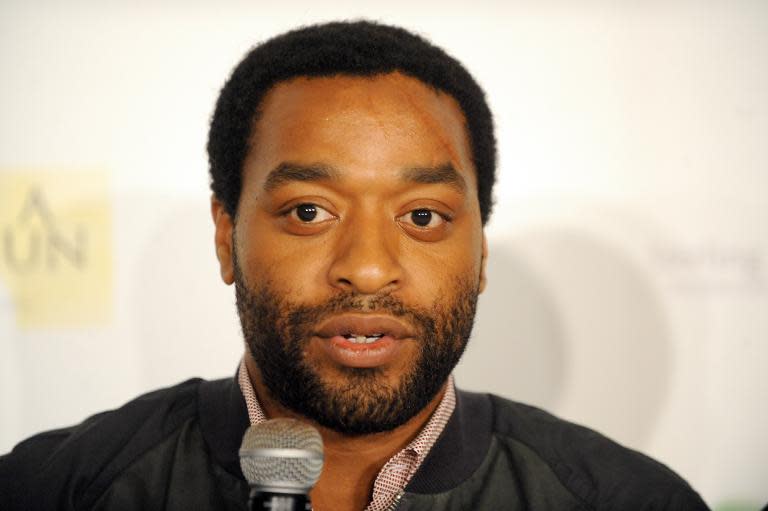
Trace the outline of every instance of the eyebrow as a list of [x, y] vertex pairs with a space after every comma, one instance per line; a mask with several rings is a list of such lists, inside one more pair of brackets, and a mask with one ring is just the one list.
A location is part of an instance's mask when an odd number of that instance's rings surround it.
[[326, 165], [318, 164], [302, 165], [285, 162], [280, 164], [270, 172], [267, 176], [263, 186], [264, 190], [268, 192], [274, 191], [277, 188], [292, 181], [312, 181], [333, 180], [338, 179], [339, 175], [338, 171], [334, 168]]
[[407, 169], [402, 173], [403, 178], [407, 181], [418, 184], [446, 184], [456, 188], [460, 193], [465, 193], [467, 186], [464, 177], [453, 167], [451, 163], [446, 163], [436, 167], [415, 167]]
[[[305, 182], [336, 180], [340, 179], [340, 172], [332, 166], [321, 164], [312, 164], [306, 165], [287, 162], [283, 162], [268, 173], [263, 186], [265, 191], [270, 192], [290, 182], [296, 181]], [[464, 177], [455, 169], [451, 163], [447, 163], [434, 167], [413, 167], [405, 169], [401, 172], [402, 180], [417, 184], [446, 184], [455, 188], [461, 193], [465, 193], [467, 186]]]

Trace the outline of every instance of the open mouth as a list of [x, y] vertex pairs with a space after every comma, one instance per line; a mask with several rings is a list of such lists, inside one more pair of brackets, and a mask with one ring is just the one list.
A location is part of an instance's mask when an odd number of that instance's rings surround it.
[[397, 340], [413, 337], [412, 329], [399, 320], [391, 316], [362, 314], [344, 314], [329, 318], [321, 323], [317, 329], [315, 334], [320, 337], [328, 339], [336, 337], [341, 337], [351, 342], [359, 344], [371, 344], [384, 337], [388, 337]]
[[356, 334], [341, 335], [350, 342], [357, 344], [371, 344], [384, 337], [384, 334], [374, 334], [369, 336]]
[[406, 324], [393, 316], [365, 314], [343, 314], [323, 320], [314, 332], [314, 336], [322, 340], [322, 349], [332, 361], [340, 365], [351, 367], [379, 367], [392, 363], [406, 353], [410, 348], [405, 348], [412, 343], [405, 341], [413, 338], [413, 330]]

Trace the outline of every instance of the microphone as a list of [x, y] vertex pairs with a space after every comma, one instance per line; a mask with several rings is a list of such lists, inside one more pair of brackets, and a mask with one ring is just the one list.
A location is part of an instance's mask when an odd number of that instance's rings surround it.
[[311, 511], [309, 492], [319, 478], [323, 463], [323, 444], [319, 432], [313, 427], [294, 419], [278, 418], [249, 427], [245, 432], [239, 452], [241, 469], [251, 488], [248, 509], [255, 511]]

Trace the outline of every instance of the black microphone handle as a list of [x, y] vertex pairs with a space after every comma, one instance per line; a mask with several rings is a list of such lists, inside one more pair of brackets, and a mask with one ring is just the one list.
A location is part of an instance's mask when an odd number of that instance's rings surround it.
[[254, 487], [250, 492], [248, 508], [251, 511], [311, 511], [312, 509], [310, 500], [306, 494], [299, 494], [279, 493], [262, 491]]

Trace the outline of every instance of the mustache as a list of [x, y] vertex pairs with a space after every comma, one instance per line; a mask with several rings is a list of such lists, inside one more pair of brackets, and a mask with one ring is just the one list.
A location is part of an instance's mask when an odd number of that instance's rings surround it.
[[379, 295], [369, 296], [352, 293], [344, 293], [333, 297], [324, 303], [313, 306], [299, 306], [299, 308], [307, 313], [321, 314], [350, 312], [371, 313], [386, 313], [395, 316], [402, 316], [407, 314], [410, 310], [401, 300], [390, 295]]

